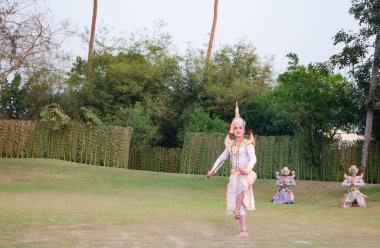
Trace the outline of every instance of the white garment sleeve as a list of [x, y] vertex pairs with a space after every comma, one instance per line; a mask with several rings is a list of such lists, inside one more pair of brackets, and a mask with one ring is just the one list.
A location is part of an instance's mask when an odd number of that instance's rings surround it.
[[342, 182], [342, 186], [350, 186], [350, 183], [348, 179], [346, 179]]
[[275, 186], [278, 187], [282, 187], [283, 183], [282, 179], [277, 179], [276, 182]]
[[365, 184], [363, 180], [362, 179], [358, 179], [356, 183], [353, 184], [356, 186], [365, 186]]
[[248, 166], [252, 170], [255, 165], [257, 161], [257, 159], [255, 153], [255, 149], [253, 145], [251, 144], [247, 146], [246, 147], [247, 151], [249, 160], [248, 165]]
[[211, 170], [212, 171], [216, 172], [215, 170], [219, 169], [224, 162], [228, 157], [229, 156], [229, 152], [227, 148], [226, 147], [222, 154], [218, 157], [213, 166]]
[[287, 184], [289, 186], [295, 186], [296, 185], [296, 181], [294, 179], [290, 179]]

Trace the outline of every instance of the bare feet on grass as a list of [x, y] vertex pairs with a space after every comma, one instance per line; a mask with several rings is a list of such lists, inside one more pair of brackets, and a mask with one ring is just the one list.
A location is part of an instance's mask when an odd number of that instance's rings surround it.
[[248, 231], [241, 231], [240, 234], [239, 234], [234, 237], [239, 238], [244, 238], [249, 237], [249, 235]]

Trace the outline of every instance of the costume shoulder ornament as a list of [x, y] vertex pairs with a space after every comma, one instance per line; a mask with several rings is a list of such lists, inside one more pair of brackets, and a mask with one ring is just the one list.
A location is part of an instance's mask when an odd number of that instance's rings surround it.
[[[246, 146], [249, 145], [255, 145], [255, 140], [252, 134], [250, 134], [250, 138], [248, 139], [245, 138], [243, 141], [238, 143], [237, 145], [240, 147]], [[235, 145], [234, 142], [235, 144], [234, 140], [229, 137], [229, 135], [228, 133], [225, 139], [225, 146], [227, 147], [231, 147]]]

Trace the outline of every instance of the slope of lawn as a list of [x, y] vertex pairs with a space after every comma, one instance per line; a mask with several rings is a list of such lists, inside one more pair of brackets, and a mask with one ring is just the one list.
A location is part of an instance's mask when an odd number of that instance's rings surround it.
[[298, 181], [294, 190], [296, 197], [296, 205], [277, 205], [269, 202], [275, 192], [274, 180], [257, 180], [254, 186], [257, 211], [248, 213], [248, 223], [251, 236], [246, 239], [233, 238], [239, 231], [238, 222], [231, 217], [225, 215], [225, 191], [227, 178], [217, 177], [208, 180], [203, 176], [149, 172], [91, 166], [56, 160], [40, 159], [0, 159], [0, 247], [179, 247], [377, 247], [380, 242], [380, 185], [368, 185], [361, 191], [367, 195], [368, 208], [352, 208], [344, 209], [338, 206], [345, 189], [337, 182], [322, 182]]

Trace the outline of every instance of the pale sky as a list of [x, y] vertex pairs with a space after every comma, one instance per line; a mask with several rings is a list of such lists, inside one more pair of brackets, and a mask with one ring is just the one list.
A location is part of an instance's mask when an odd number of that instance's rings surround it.
[[[219, 0], [218, 19], [214, 41], [216, 47], [226, 44], [233, 45], [242, 39], [254, 45], [260, 57], [273, 56], [275, 73], [280, 73], [286, 70], [288, 59], [284, 56], [290, 52], [298, 53], [301, 64], [325, 61], [332, 55], [341, 49], [333, 45], [332, 37], [341, 29], [357, 31], [358, 23], [348, 12], [351, 5], [351, 0]], [[152, 32], [154, 24], [162, 20], [166, 25], [163, 31], [170, 34], [181, 55], [189, 44], [196, 49], [207, 49], [213, 17], [214, 0], [99, 0], [97, 24], [102, 22], [117, 32], [133, 33], [137, 30], [146, 28]], [[78, 31], [84, 31], [85, 26], [90, 27], [91, 23], [93, 4], [93, 0], [45, 0], [52, 13], [55, 22], [68, 18]], [[75, 54], [86, 57], [87, 51], [81, 47], [85, 45], [77, 40], [71, 40], [69, 45], [65, 45]]]

